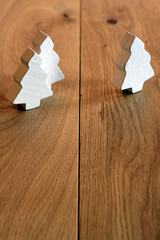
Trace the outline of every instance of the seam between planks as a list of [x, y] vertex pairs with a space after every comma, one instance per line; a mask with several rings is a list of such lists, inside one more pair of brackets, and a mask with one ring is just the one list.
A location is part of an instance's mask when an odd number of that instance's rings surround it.
[[79, 240], [80, 238], [79, 224], [80, 222], [80, 121], [81, 105], [81, 48], [82, 32], [82, 0], [79, 0], [79, 124], [78, 141], [78, 204], [77, 225], [77, 239]]

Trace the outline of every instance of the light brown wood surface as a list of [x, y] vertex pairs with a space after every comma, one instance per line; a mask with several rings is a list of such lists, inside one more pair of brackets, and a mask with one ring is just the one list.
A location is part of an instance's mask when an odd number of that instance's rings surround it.
[[[160, 38], [159, 26], [160, 16], [160, 2], [156, 0], [122, 0], [116, 1], [96, 0], [92, 1], [88, 0], [82, 0], [82, 26], [81, 59], [81, 95], [80, 128], [80, 141], [81, 145], [80, 158], [80, 200], [79, 233], [80, 239], [117, 240], [152, 240], [156, 240], [160, 239], [160, 125], [160, 80], [159, 76], [160, 66], [160, 47], [158, 39]], [[120, 50], [120, 42], [126, 31], [132, 32], [146, 43], [146, 48], [152, 57], [151, 63], [157, 76], [148, 81], [144, 85], [143, 92], [132, 95], [132, 94], [123, 93], [111, 86], [111, 83], [115, 69], [114, 63]]]
[[[78, 138], [79, 104], [79, 0], [43, 1], [39, 0], [31, 1], [22, 1], [10, 0], [8, 1], [0, 1], [1, 8], [0, 25], [1, 30], [0, 45], [0, 137], [0, 240], [28, 240], [41, 239], [45, 240], [52, 239], [76, 239], [77, 235], [77, 215], [78, 201], [77, 197], [78, 191]], [[63, 70], [65, 78], [61, 83], [53, 85], [53, 97], [41, 101], [41, 107], [32, 111], [23, 111], [5, 99], [5, 94], [10, 87], [13, 81], [13, 75], [20, 63], [20, 57], [27, 48], [32, 46], [32, 41], [41, 29], [50, 36], [55, 45], [54, 49], [59, 55], [61, 60], [59, 65]]]
[[[160, 3], [156, 0], [110, 0], [48, 0], [20, 1], [10, 0], [1, 2], [0, 26], [1, 30], [0, 45], [0, 240], [49, 240], [53, 239], [110, 240], [160, 240], [160, 99], [160, 48], [159, 41]], [[54, 42], [56, 51], [60, 57], [60, 67], [65, 75], [65, 79], [53, 85], [53, 96], [42, 101], [40, 108], [26, 112], [11, 104], [4, 96], [13, 82], [13, 75], [20, 62], [20, 57], [26, 48], [32, 46], [32, 41], [40, 30], [46, 32]], [[144, 84], [143, 91], [134, 95], [118, 90], [111, 86], [115, 68], [115, 61], [120, 50], [120, 42], [126, 31], [130, 31], [139, 37], [145, 44], [146, 49], [151, 55], [152, 59], [151, 64], [155, 72], [156, 76]]]

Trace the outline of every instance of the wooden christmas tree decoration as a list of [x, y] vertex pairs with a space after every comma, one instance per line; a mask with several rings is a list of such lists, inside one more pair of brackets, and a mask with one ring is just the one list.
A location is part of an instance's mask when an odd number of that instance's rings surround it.
[[33, 42], [34, 50], [29, 48], [25, 51], [21, 57], [21, 64], [14, 75], [14, 82], [11, 88], [8, 92], [6, 96], [13, 104], [20, 104], [25, 110], [29, 110], [40, 106], [40, 100], [47, 97], [54, 95], [51, 89], [51, 85], [55, 82], [63, 79], [64, 77], [61, 71], [58, 66], [59, 60], [59, 56], [53, 50], [54, 45], [51, 39], [44, 33], [40, 32], [36, 37]]
[[112, 85], [119, 89], [124, 90], [128, 90], [134, 93], [141, 91], [143, 87], [144, 82], [153, 76], [154, 76], [154, 72], [150, 64], [150, 62], [151, 58], [149, 54], [144, 48], [144, 43], [137, 37], [132, 34], [127, 32], [124, 37], [121, 43], [121, 51], [116, 61], [116, 69], [112, 83]]

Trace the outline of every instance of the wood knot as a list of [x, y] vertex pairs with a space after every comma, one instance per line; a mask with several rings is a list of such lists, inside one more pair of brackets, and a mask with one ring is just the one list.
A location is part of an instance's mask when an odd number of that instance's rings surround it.
[[64, 17], [67, 18], [70, 16], [66, 13], [64, 13]]
[[109, 19], [108, 18], [107, 23], [112, 24], [116, 24], [118, 21], [115, 19]]
[[100, 113], [101, 119], [102, 122], [104, 119], [104, 102], [102, 102], [101, 107]]
[[70, 11], [65, 11], [62, 16], [63, 16], [64, 21], [65, 21], [69, 23], [70, 22], [74, 22], [75, 20], [72, 16], [72, 12]]

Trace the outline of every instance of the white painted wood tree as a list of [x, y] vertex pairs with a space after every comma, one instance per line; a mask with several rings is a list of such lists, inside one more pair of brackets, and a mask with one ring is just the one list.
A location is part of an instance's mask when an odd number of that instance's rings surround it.
[[154, 76], [154, 72], [150, 64], [150, 62], [151, 58], [149, 54], [144, 48], [144, 43], [137, 37], [132, 34], [127, 32], [123, 39], [121, 43], [121, 51], [116, 61], [116, 69], [112, 83], [112, 85], [122, 90], [128, 90], [134, 93], [141, 91], [143, 87], [144, 82], [150, 78]]
[[55, 82], [63, 79], [64, 77], [61, 71], [58, 66], [59, 60], [59, 56], [53, 50], [53, 43], [51, 39], [47, 35], [42, 32], [40, 32], [36, 37], [33, 43], [34, 49], [28, 48], [21, 57], [22, 62], [14, 75], [14, 79], [15, 81], [6, 96], [14, 104], [20, 104], [26, 110], [32, 109], [40, 106], [40, 100], [47, 97], [54, 95], [51, 89], [51, 85]]

